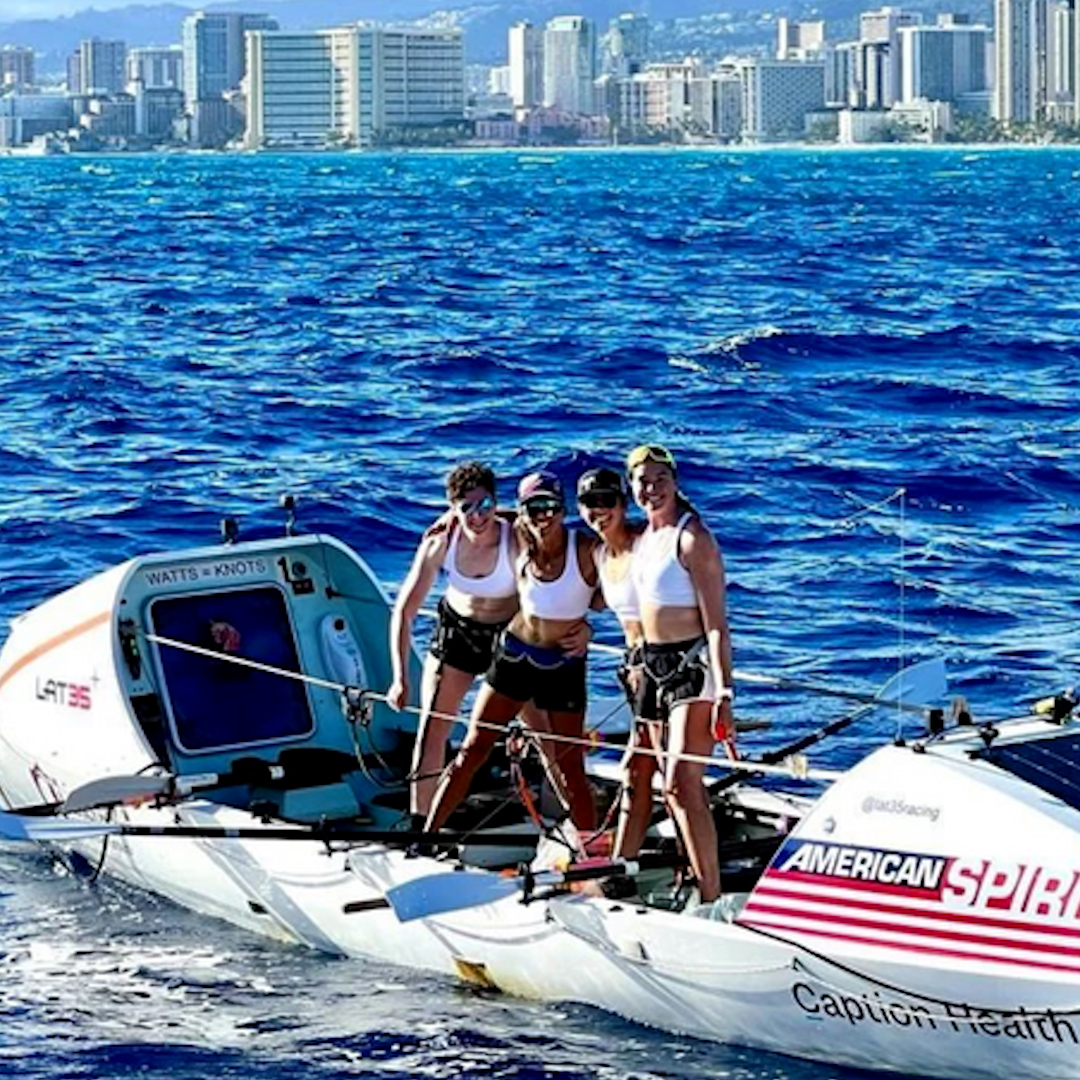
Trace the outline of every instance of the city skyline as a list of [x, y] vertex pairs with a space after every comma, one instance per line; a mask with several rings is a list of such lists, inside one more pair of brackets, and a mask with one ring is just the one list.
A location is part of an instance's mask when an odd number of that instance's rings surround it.
[[[582, 15], [556, 15], [541, 24], [519, 21], [503, 27], [506, 63], [466, 65], [464, 28], [455, 24], [358, 22], [315, 30], [289, 30], [271, 13], [189, 10], [181, 21], [181, 44], [167, 49], [133, 49], [123, 39], [85, 39], [69, 58], [65, 83], [35, 93], [35, 55], [28, 46], [0, 50], [0, 84], [5, 87], [0, 145], [9, 147], [50, 140], [81, 149], [176, 145], [210, 149], [318, 148], [456, 144], [713, 142], [754, 144], [793, 141], [945, 141], [956, 132], [980, 132], [990, 139], [1032, 136], [1017, 125], [1075, 128], [1080, 108], [1080, 76], [1071, 47], [1079, 31], [1074, 10], [1063, 0], [998, 0], [998, 33], [966, 15], [939, 13], [931, 24], [916, 10], [889, 6], [860, 12], [855, 36], [833, 37], [823, 19], [802, 22], [776, 15], [770, 49], [734, 50], [712, 57], [706, 49], [675, 58], [652, 49], [652, 19], [625, 12], [603, 25]], [[1038, 7], [1045, 30], [1027, 53], [1010, 42], [1025, 26], [1026, 4]]]

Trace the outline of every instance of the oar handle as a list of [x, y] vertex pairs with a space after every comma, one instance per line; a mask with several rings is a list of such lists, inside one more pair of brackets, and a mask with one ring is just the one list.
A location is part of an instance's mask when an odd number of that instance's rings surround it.
[[581, 864], [562, 871], [551, 870], [533, 871], [526, 867], [522, 871], [523, 901], [528, 903], [537, 887], [557, 887], [578, 882], [618, 876], [629, 877], [650, 869], [680, 868], [686, 865], [686, 857], [675, 853], [646, 853], [631, 859], [606, 860], [593, 864]]
[[783, 760], [817, 743], [849, 726], [871, 710], [873, 706], [867, 705], [843, 716], [829, 724], [779, 749], [761, 754], [760, 761], [764, 764], [772, 764]]

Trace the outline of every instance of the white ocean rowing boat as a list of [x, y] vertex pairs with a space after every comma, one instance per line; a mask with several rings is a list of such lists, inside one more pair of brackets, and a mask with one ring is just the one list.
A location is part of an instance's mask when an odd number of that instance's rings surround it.
[[[414, 855], [403, 830], [404, 784], [416, 720], [388, 709], [375, 689], [389, 684], [387, 597], [361, 559], [332, 537], [301, 536], [137, 558], [105, 572], [17, 619], [0, 657], [0, 789], [10, 813], [0, 814], [0, 837], [44, 842], [98, 870], [257, 932], [342, 954], [407, 964], [538, 999], [583, 1002], [662, 1029], [848, 1065], [946, 1077], [1080, 1077], [1080, 726], [1066, 715], [957, 726], [873, 753], [812, 802], [742, 784], [716, 787], [727, 895], [721, 903], [691, 912], [669, 866], [678, 858], [659, 828], [654, 850], [636, 866], [604, 862], [524, 875], [512, 869], [533, 856], [538, 830], [492, 785], [440, 841], [441, 856]], [[621, 880], [633, 895], [618, 899], [572, 891], [574, 878]], [[911, 687], [893, 686], [900, 700], [926, 704]]]

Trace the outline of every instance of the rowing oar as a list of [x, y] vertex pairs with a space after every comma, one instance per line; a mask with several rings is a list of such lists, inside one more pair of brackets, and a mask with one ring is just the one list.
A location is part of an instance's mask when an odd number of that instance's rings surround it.
[[[181, 777], [168, 774], [154, 776], [124, 775], [99, 778], [75, 788], [59, 806], [58, 812], [64, 814], [151, 801], [171, 802], [188, 798], [197, 791], [258, 782], [255, 777], [246, 775], [242, 778], [234, 773], [206, 773]], [[284, 770], [279, 766], [266, 764], [261, 779], [264, 783], [284, 778]], [[39, 812], [38, 807], [27, 807], [17, 812], [34, 814]]]
[[61, 842], [115, 835], [133, 837], [181, 837], [205, 839], [313, 841], [327, 844], [341, 842], [352, 844], [365, 842], [405, 848], [417, 842], [437, 847], [477, 846], [520, 847], [531, 846], [537, 834], [519, 833], [425, 833], [413, 831], [377, 830], [356, 826], [291, 825], [283, 826], [234, 826], [165, 824], [157, 825], [66, 819], [48, 819], [0, 810], [0, 839], [21, 842]]
[[[785, 746], [762, 754], [759, 760], [744, 762], [749, 767], [755, 765], [772, 766], [841, 731], [876, 708], [900, 708], [906, 711], [923, 712], [926, 705], [943, 697], [947, 692], [947, 680], [944, 662], [939, 657], [908, 666], [886, 682], [876, 694], [858, 694], [857, 698], [866, 702], [860, 707]], [[738, 773], [733, 773], [709, 785], [713, 794], [732, 786], [745, 778]]]
[[876, 707], [893, 708], [902, 711], [923, 714], [927, 704], [944, 696], [947, 692], [947, 680], [944, 661], [939, 657], [911, 665], [899, 672], [874, 694], [840, 689], [818, 683], [776, 675], [738, 671], [733, 674], [737, 681], [828, 696]]
[[[911, 665], [900, 672], [876, 693], [846, 690], [811, 681], [764, 673], [749, 672], [738, 669], [731, 671], [734, 682], [776, 687], [777, 689], [796, 690], [879, 707], [891, 706], [904, 711], [922, 713], [924, 707], [917, 702], [927, 703], [945, 695], [948, 691], [944, 663], [940, 657]], [[620, 648], [603, 643], [591, 642], [589, 648], [601, 653], [621, 656], [624, 652]], [[926, 694], [923, 698], [917, 695], [919, 685]]]
[[387, 889], [384, 896], [400, 922], [406, 922], [497, 902], [508, 897], [518, 896], [526, 903], [533, 899], [537, 888], [558, 889], [577, 882], [613, 877], [629, 877], [650, 869], [677, 868], [685, 865], [685, 857], [677, 854], [644, 854], [633, 860], [613, 860], [571, 867], [564, 871], [527, 869], [511, 878], [484, 871], [461, 870], [424, 875]]
[[[167, 803], [181, 801], [200, 791], [237, 786], [269, 786], [314, 775], [336, 780], [345, 772], [356, 767], [356, 758], [342, 752], [325, 750], [309, 751], [283, 751], [283, 763], [276, 764], [253, 757], [234, 760], [228, 772], [176, 775], [167, 773], [149, 774], [125, 774], [98, 778], [76, 787], [63, 801], [36, 804], [13, 808], [16, 813], [35, 816], [73, 813], [122, 805], [148, 802]], [[285, 761], [287, 754], [308, 756]]]
[[12, 813], [21, 816], [51, 816], [151, 802], [159, 804], [176, 802], [188, 798], [197, 791], [221, 787], [240, 782], [226, 774], [205, 773], [181, 778], [168, 774], [156, 775], [126, 774], [95, 779], [77, 787], [64, 800], [29, 804], [12, 808]]
[[[242, 778], [235, 773], [205, 773], [181, 777], [169, 774], [153, 775], [128, 774], [98, 778], [77, 787], [62, 801], [46, 802], [15, 807], [11, 812], [23, 816], [52, 816], [150, 802], [171, 803], [187, 799], [197, 792], [259, 781], [246, 775]], [[266, 764], [263, 783], [282, 778], [284, 773], [280, 766]]]

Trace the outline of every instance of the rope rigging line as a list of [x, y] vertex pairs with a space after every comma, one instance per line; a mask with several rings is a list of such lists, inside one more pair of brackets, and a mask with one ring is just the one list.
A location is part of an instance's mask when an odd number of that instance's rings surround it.
[[[898, 490], [899, 502], [899, 588], [898, 673], [902, 670], [905, 663], [906, 651], [906, 555], [906, 489], [902, 487]], [[897, 709], [895, 739], [898, 742], [903, 736], [903, 716], [901, 711]]]
[[[904, 669], [907, 648], [906, 631], [907, 609], [906, 587], [907, 583], [906, 561], [907, 509], [907, 488], [901, 486], [879, 501], [867, 504], [850, 492], [845, 493], [850, 500], [860, 503], [860, 509], [838, 522], [841, 529], [852, 530], [864, 519], [877, 512], [888, 510], [893, 503], [897, 503], [899, 524], [897, 530], [898, 552], [898, 642], [897, 673]], [[903, 735], [903, 709], [897, 708], [895, 737], [898, 741]]]
[[[223, 662], [232, 663], [268, 674], [289, 678], [343, 694], [348, 702], [360, 705], [369, 701], [389, 704], [388, 696], [365, 688], [354, 687], [210, 649], [156, 634], [146, 634], [147, 640], [159, 645], [175, 648]], [[843, 771], [808, 768], [804, 759], [793, 759], [791, 766], [765, 764], [748, 761], [733, 761], [719, 757], [681, 753], [678, 760], [717, 766], [739, 771], [776, 774], [798, 779], [833, 781], [843, 776]], [[529, 729], [530, 738], [590, 749], [595, 745], [590, 738], [555, 734], [551, 732], [539, 732]], [[429, 711], [428, 715], [445, 721], [468, 723], [469, 719], [461, 715]], [[671, 760], [676, 755], [643, 747], [634, 747], [633, 752]], [[473, 722], [485, 730], [505, 732], [505, 725], [488, 723], [478, 720]], [[415, 706], [403, 706], [401, 711], [420, 715], [421, 709]]]

